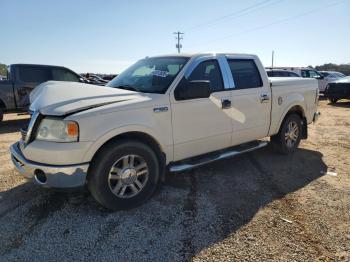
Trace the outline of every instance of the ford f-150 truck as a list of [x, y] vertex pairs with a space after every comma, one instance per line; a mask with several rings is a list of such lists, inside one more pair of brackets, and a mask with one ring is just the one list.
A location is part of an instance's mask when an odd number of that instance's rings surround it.
[[94, 198], [102, 205], [112, 210], [128, 208], [138, 205], [150, 197], [167, 172], [182, 172], [218, 160], [266, 146], [267, 142], [258, 139], [271, 137], [271, 143], [281, 152], [287, 154], [294, 152], [298, 146], [301, 139], [307, 138], [307, 125], [316, 120], [318, 97], [317, 81], [313, 79], [291, 78], [276, 78], [269, 80], [259, 58], [254, 55], [232, 54], [203, 54], [148, 57], [137, 62], [115, 78], [105, 87], [96, 86], [79, 83], [46, 82], [37, 87], [31, 94], [31, 119], [28, 127], [22, 131], [22, 139], [11, 146], [12, 160], [17, 169], [24, 177], [32, 179], [42, 186], [67, 188], [87, 185]]
[[76, 73], [65, 67], [45, 65], [25, 64], [14, 64], [9, 66], [8, 65], [7, 79], [0, 81], [0, 121], [2, 121], [3, 115], [4, 112], [25, 111], [28, 109], [29, 103], [29, 94], [39, 84], [49, 80], [81, 82], [86, 82], [83, 78]]

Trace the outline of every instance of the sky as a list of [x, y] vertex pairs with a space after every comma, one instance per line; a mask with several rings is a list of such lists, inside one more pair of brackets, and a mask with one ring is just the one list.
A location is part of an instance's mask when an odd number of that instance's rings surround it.
[[243, 1], [225, 0], [178, 0], [174, 1], [160, 0], [109, 1], [69, 0], [52, 1], [46, 0], [0, 0], [0, 19], [1, 23], [0, 44], [0, 63], [10, 64], [15, 63], [35, 63], [66, 66], [79, 73], [85, 72], [106, 73], [119, 73], [137, 60], [146, 56], [176, 53], [174, 31], [184, 32], [181, 52], [225, 52], [257, 54], [265, 66], [271, 66], [271, 54], [274, 49], [276, 66], [299, 66], [318, 65], [326, 63], [350, 63], [350, 0], [247, 0]]

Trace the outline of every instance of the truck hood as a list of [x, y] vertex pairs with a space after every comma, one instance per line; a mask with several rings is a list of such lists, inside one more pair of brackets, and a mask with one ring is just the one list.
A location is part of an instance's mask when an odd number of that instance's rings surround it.
[[113, 88], [73, 82], [68, 82], [50, 81], [41, 84], [32, 91], [30, 95], [30, 102], [31, 104], [29, 109], [32, 111], [38, 111], [44, 115], [49, 115], [60, 116], [109, 104], [130, 100], [141, 99], [141, 94], [137, 92]]

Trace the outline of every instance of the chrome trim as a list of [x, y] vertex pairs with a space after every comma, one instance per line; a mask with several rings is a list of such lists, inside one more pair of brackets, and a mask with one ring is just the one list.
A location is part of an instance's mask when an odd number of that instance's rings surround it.
[[29, 124], [28, 127], [25, 139], [24, 143], [25, 141], [26, 145], [29, 141], [30, 140], [34, 125], [39, 115], [39, 112], [34, 112], [32, 116]]
[[218, 156], [207, 160], [198, 161], [197, 163], [191, 164], [180, 164], [171, 166], [169, 169], [170, 172], [181, 172], [189, 170], [198, 167], [220, 160], [232, 157], [241, 154], [255, 150], [264, 147], [268, 145], [268, 142], [262, 141], [261, 141], [258, 146], [252, 147], [241, 151], [235, 150], [229, 151], [222, 153]]
[[[86, 163], [74, 165], [66, 165], [62, 166], [56, 165], [49, 165], [40, 163], [36, 163], [26, 159], [22, 153], [20, 148], [19, 141], [10, 147], [12, 161], [19, 173], [28, 179], [33, 179], [37, 183], [45, 187], [65, 188], [69, 188], [82, 186], [85, 184], [87, 171], [88, 171], [89, 163]], [[47, 178], [46, 182], [44, 184], [36, 179], [34, 173], [36, 169], [42, 170], [45, 174]]]
[[263, 103], [267, 103], [270, 99], [268, 94], [267, 93], [264, 93], [260, 94], [260, 102]]

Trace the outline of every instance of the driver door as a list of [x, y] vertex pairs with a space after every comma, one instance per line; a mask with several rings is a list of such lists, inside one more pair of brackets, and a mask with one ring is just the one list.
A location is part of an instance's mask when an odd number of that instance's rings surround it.
[[[223, 75], [218, 60], [215, 58], [202, 61], [197, 64], [187, 78], [182, 80], [174, 90], [174, 94], [187, 86], [182, 86], [191, 81], [201, 81], [205, 80], [210, 81], [210, 96], [206, 98], [194, 98], [188, 99], [181, 95], [179, 96], [175, 95], [171, 100], [172, 116], [174, 151], [174, 161], [176, 161], [228, 147], [231, 145], [232, 125], [232, 121], [229, 113], [231, 109], [231, 91], [224, 88]], [[181, 97], [181, 99], [176, 99], [176, 97]]]

